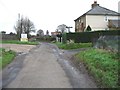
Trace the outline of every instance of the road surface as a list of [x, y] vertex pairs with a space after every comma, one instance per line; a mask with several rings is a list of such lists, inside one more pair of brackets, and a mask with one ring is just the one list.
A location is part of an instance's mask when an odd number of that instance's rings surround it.
[[96, 88], [96, 86], [94, 82], [85, 74], [78, 71], [73, 67], [71, 66], [67, 60], [64, 60], [68, 58], [62, 56], [63, 53], [65, 53], [65, 51], [61, 51], [61, 53], [54, 45], [46, 43], [41, 43], [39, 46], [35, 47], [31, 50], [30, 51], [25, 53], [21, 53], [21, 55], [18, 55], [12, 63], [7, 67], [3, 70], [3, 88]]

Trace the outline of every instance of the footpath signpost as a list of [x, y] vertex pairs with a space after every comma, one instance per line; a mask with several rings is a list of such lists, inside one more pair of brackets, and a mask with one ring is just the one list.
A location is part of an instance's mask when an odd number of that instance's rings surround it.
[[27, 34], [21, 34], [21, 41], [27, 42], [28, 41]]

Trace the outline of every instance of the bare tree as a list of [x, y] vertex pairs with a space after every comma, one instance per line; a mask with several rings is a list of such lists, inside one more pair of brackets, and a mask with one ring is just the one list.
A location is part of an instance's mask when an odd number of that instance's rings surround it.
[[61, 24], [63, 25], [59, 25], [56, 30], [58, 31], [56, 32], [61, 32], [62, 33], [67, 32], [66, 26], [67, 27], [65, 24]]
[[37, 31], [37, 36], [44, 36], [44, 34], [43, 29], [42, 31], [41, 29]]
[[30, 18], [25, 17], [24, 19], [22, 15], [22, 17], [19, 16], [18, 22], [17, 20], [15, 27], [14, 25], [14, 29], [15, 29], [18, 36], [20, 39], [20, 36], [22, 33], [27, 34], [28, 38], [29, 38], [31, 32], [35, 32], [35, 28], [33, 22], [28, 19]]

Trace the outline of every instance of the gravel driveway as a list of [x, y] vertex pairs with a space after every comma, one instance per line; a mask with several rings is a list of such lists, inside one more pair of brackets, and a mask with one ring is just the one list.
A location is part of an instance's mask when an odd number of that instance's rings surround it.
[[3, 48], [12, 50], [16, 52], [22, 52], [26, 53], [30, 51], [32, 48], [36, 47], [36, 45], [25, 45], [13, 44], [2, 44], [0, 47], [4, 47]]

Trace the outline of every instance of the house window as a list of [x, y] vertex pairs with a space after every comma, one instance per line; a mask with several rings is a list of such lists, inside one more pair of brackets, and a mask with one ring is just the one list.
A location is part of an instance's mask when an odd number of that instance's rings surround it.
[[108, 18], [106, 14], [105, 17], [105, 21], [108, 22]]

